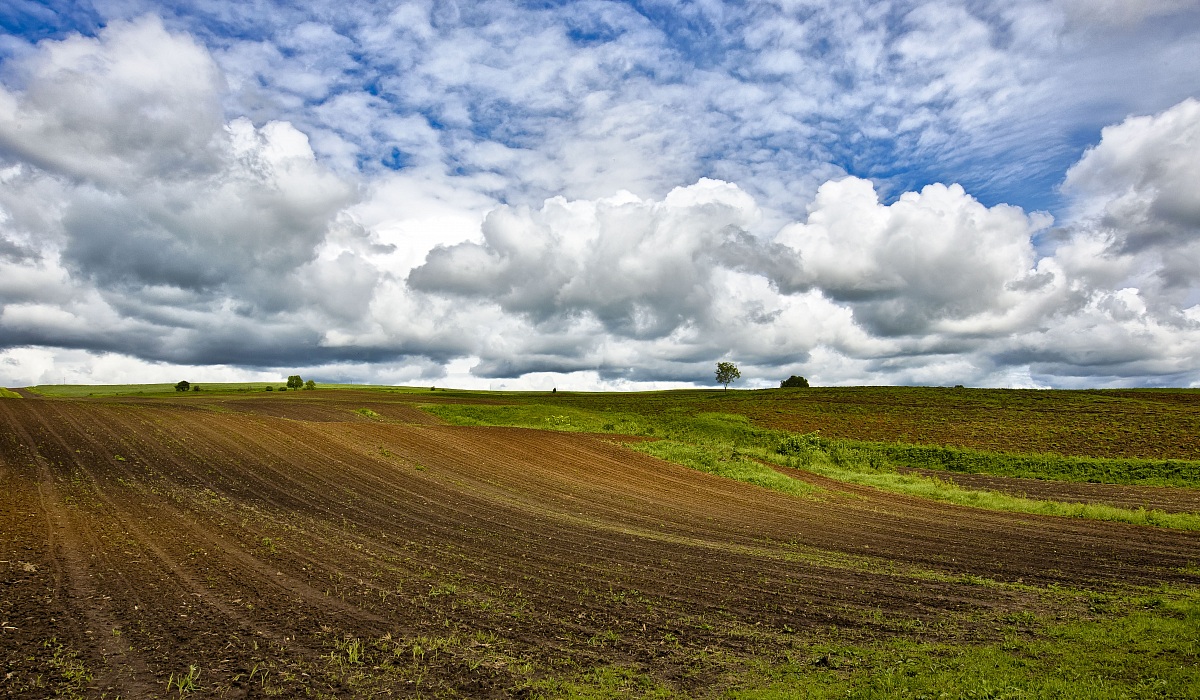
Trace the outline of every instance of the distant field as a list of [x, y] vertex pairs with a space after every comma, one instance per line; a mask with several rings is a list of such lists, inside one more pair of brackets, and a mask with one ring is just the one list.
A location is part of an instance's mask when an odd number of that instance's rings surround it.
[[913, 387], [847, 387], [778, 390], [734, 391], [707, 390], [637, 394], [565, 394], [554, 399], [561, 404], [646, 415], [666, 412], [689, 413], [720, 411], [745, 415], [759, 425], [802, 433], [819, 432], [822, 436], [869, 441], [954, 446], [1005, 453], [1052, 453], [1077, 456], [1200, 460], [1200, 390], [1129, 390], [1079, 391], [960, 389]]
[[[632, 393], [450, 392], [453, 396], [538, 403], [550, 396], [557, 405], [644, 415], [722, 411], [746, 416], [759, 425], [801, 433], [818, 432], [823, 436], [868, 441], [966, 447], [993, 452], [1122, 458], [1200, 460], [1200, 390], [1168, 389], [1067, 391], [929, 388], [921, 387], [849, 387], [743, 391], [700, 390]], [[173, 384], [96, 386], [44, 385], [29, 388], [45, 396], [173, 395]], [[285, 385], [280, 382], [201, 384], [205, 392], [247, 392]], [[367, 387], [355, 385], [321, 385], [325, 388], [445, 395], [445, 391], [429, 392], [429, 387]]]
[[[174, 383], [161, 384], [95, 385], [40, 385], [27, 387], [28, 391], [47, 397], [62, 397], [66, 398], [128, 396], [166, 396], [183, 394], [176, 391]], [[277, 392], [280, 387], [286, 388], [286, 378], [275, 382], [209, 383], [197, 383], [201, 390], [187, 393], [193, 395], [208, 393], [239, 393], [265, 391], [268, 386]], [[342, 389], [414, 392], [421, 390], [407, 387], [365, 387], [361, 385], [335, 384], [319, 385], [324, 389]]]
[[[181, 394], [131, 387], [80, 390], [84, 396], [0, 401], [0, 650], [6, 669], [0, 692], [13, 697], [638, 697], [782, 698], [787, 697], [1188, 697], [1200, 683], [1200, 533], [1191, 529], [1193, 488], [1110, 487], [1092, 499], [1084, 485], [1044, 480], [1033, 504], [1053, 504], [1058, 493], [1080, 494], [1087, 509], [1060, 516], [1014, 511], [1004, 497], [899, 472], [888, 450], [908, 447], [778, 430], [760, 417], [768, 407], [804, 415], [814, 398], [787, 392], [663, 392], [633, 395], [460, 392], [410, 388], [347, 388], [267, 394], [256, 384]], [[1158, 527], [1104, 521], [1103, 507], [1140, 516]], [[1176, 509], [1171, 512], [1130, 510], [1141, 498]], [[881, 397], [923, 396], [923, 390], [874, 391]], [[1049, 392], [1040, 401], [1072, 403], [1078, 397]], [[985, 488], [1013, 483], [991, 476]], [[1005, 456], [979, 452], [982, 464]]]

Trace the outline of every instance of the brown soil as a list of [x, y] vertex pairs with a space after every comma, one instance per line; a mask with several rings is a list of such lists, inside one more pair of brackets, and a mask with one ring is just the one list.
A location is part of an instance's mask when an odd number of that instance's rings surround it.
[[1158, 510], [1169, 512], [1200, 512], [1200, 489], [1067, 482], [950, 472], [946, 471], [900, 467], [899, 471], [940, 479], [968, 489], [986, 490], [1035, 499], [1069, 502], [1105, 504], [1124, 508]]
[[297, 396], [159, 400], [40, 399], [0, 402], [0, 630], [6, 669], [0, 696], [43, 697], [59, 694], [136, 698], [175, 695], [167, 684], [195, 665], [206, 694], [220, 697], [401, 695], [500, 697], [527, 693], [529, 680], [616, 663], [637, 668], [687, 692], [712, 689], [738, 657], [778, 654], [824, 633], [973, 639], [995, 637], [995, 620], [1019, 611], [1044, 612], [1064, 602], [1021, 586], [979, 585], [980, 579], [1103, 588], [1162, 582], [1200, 583], [1194, 569], [1200, 533], [973, 510], [807, 477], [827, 490], [821, 498], [799, 499], [679, 467], [631, 451], [607, 437], [516, 429], [444, 427], [401, 403], [321, 400]]

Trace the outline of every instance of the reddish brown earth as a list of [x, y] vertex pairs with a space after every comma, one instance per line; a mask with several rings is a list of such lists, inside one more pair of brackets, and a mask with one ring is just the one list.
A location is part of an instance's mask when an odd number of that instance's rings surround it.
[[[687, 692], [730, 683], [740, 659], [784, 653], [819, 635], [907, 635], [921, 638], [984, 639], [997, 635], [995, 621], [1023, 611], [1050, 612], [1071, 601], [1026, 586], [1112, 588], [1161, 582], [1196, 583], [1200, 533], [972, 510], [806, 477], [827, 490], [812, 500], [795, 498], [665, 463], [596, 436], [499, 428], [438, 426], [410, 406], [377, 398], [374, 404], [298, 397], [173, 400], [33, 399], [0, 401], [0, 630], [5, 667], [0, 694], [9, 697], [83, 696], [136, 698], [175, 695], [167, 683], [195, 665], [207, 697], [419, 695], [475, 697], [521, 696], [540, 678], [568, 675], [609, 664], [628, 665]], [[979, 584], [982, 578], [1027, 586]], [[353, 413], [367, 407], [379, 418]]]

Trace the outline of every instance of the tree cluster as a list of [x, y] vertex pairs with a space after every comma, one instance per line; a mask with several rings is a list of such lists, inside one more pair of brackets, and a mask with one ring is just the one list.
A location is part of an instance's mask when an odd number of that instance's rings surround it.
[[310, 379], [311, 380], [304, 381], [300, 375], [290, 375], [287, 379], [286, 388], [294, 390], [301, 390], [299, 389], [311, 390], [316, 388], [316, 382]]

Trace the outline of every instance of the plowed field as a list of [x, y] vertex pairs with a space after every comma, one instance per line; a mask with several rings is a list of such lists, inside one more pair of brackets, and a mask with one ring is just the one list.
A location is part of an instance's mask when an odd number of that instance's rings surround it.
[[733, 683], [743, 661], [794, 652], [816, 637], [832, 635], [958, 640], [994, 639], [998, 621], [1086, 604], [1048, 589], [1103, 590], [1156, 583], [1196, 584], [1200, 533], [959, 508], [805, 476], [825, 490], [806, 500], [719, 478], [632, 452], [608, 436], [439, 425], [410, 405], [346, 393], [337, 402], [299, 396], [185, 400], [28, 399], [0, 401], [0, 606], [5, 674], [0, 693], [7, 696], [161, 697], [194, 667], [196, 689], [215, 697], [428, 695], [474, 697], [523, 695], [540, 678], [618, 664], [638, 669], [680, 690], [699, 693]]

